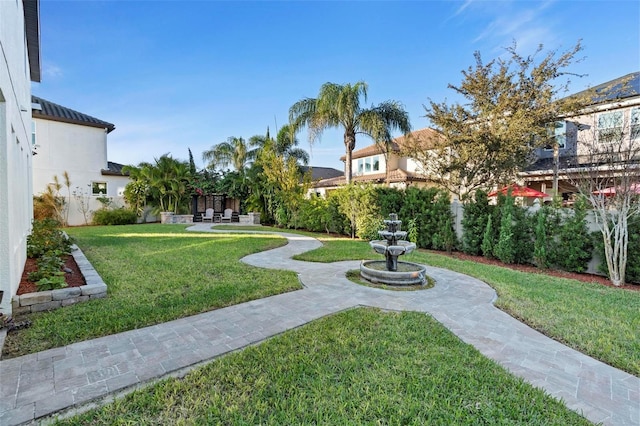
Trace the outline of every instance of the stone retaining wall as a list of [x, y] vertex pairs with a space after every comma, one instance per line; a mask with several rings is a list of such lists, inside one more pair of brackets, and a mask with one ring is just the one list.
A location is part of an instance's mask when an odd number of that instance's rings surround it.
[[15, 315], [33, 312], [46, 311], [97, 298], [103, 298], [107, 296], [107, 286], [79, 248], [73, 244], [71, 254], [76, 262], [85, 279], [86, 285], [78, 287], [71, 287], [60, 289], [17, 295], [13, 297], [12, 304], [12, 314]]
[[172, 212], [161, 212], [160, 215], [162, 224], [182, 224], [189, 223], [189, 224], [193, 223], [193, 215], [177, 215]]

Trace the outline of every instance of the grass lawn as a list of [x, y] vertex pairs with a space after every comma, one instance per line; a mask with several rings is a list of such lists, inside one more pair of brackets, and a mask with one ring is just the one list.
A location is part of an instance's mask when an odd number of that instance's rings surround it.
[[508, 373], [426, 315], [417, 313], [384, 313], [377, 310], [360, 308], [344, 312], [312, 323], [215, 361], [190, 373], [182, 379], [166, 379], [148, 388], [137, 391], [111, 404], [59, 423], [63, 425], [152, 424], [269, 424], [276, 425], [299, 424], [442, 424], [539, 424], [586, 425], [590, 423], [541, 391]]
[[55, 311], [28, 315], [33, 322], [32, 327], [8, 334], [3, 353], [8, 356], [16, 356], [159, 323], [202, 312], [301, 288], [296, 274], [288, 271], [269, 271], [243, 264], [238, 260], [246, 255], [287, 244], [285, 239], [274, 235], [254, 234], [216, 234], [187, 232], [184, 225], [133, 225], [123, 226], [70, 228], [66, 230], [76, 241], [108, 286], [108, 297], [59, 309]]
[[[487, 283], [495, 289], [499, 296], [497, 306], [543, 333], [579, 351], [632, 374], [640, 377], [640, 292], [618, 289], [540, 274], [525, 273], [506, 268], [455, 259], [446, 256], [418, 250], [406, 256], [402, 259], [448, 269], [475, 277]], [[326, 262], [374, 258], [373, 252], [366, 241], [335, 240], [323, 241], [324, 247], [296, 256], [300, 260]]]

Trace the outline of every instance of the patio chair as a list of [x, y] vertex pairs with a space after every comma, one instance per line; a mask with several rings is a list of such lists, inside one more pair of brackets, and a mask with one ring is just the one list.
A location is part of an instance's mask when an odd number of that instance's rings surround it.
[[210, 208], [209, 208], [207, 209], [206, 209], [205, 213], [202, 217], [202, 220], [203, 222], [208, 221], [213, 222], [214, 214], [214, 209]]
[[226, 222], [231, 223], [231, 222], [233, 211], [232, 209], [225, 209], [224, 212], [223, 216], [221, 216], [221, 222]]

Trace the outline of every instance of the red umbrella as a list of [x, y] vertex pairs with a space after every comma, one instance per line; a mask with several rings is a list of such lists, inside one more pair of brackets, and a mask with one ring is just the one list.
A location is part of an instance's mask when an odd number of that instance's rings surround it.
[[524, 187], [516, 184], [512, 184], [495, 191], [490, 192], [487, 196], [492, 197], [496, 196], [500, 193], [506, 195], [511, 191], [511, 196], [518, 197], [540, 198], [547, 197], [551, 196], [547, 194], [528, 187]]
[[[618, 187], [609, 187], [601, 190], [597, 190], [593, 192], [593, 194], [598, 195], [603, 195], [608, 196], [615, 195]], [[631, 184], [629, 187], [629, 192], [635, 193], [636, 194], [640, 194], [640, 183], [634, 183], [636, 184]]]

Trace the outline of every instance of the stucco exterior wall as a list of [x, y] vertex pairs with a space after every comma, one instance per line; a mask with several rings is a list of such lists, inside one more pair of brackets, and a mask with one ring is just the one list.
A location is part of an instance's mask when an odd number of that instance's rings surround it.
[[[49, 184], [54, 183], [54, 176], [58, 176], [58, 181], [64, 185], [59, 194], [68, 201], [68, 224], [72, 226], [85, 224], [85, 218], [80, 208], [79, 198], [73, 196], [73, 191], [77, 194], [87, 194], [83, 197], [88, 203], [89, 209], [94, 211], [100, 208], [101, 204], [97, 201], [98, 195], [92, 194], [92, 182], [102, 182], [107, 184], [105, 196], [113, 199], [116, 206], [124, 206], [122, 191], [130, 179], [123, 176], [102, 175], [102, 170], [107, 170], [107, 133], [105, 129], [44, 119], [34, 118], [37, 150], [37, 154], [33, 159], [33, 195], [43, 194]], [[67, 171], [71, 184], [69, 190], [64, 184], [63, 173]], [[87, 219], [90, 224], [90, 214]]]
[[31, 110], [30, 73], [26, 45], [23, 6], [22, 2], [0, 1], [0, 51], [4, 54], [0, 55], [0, 251], [0, 291], [4, 293], [0, 305], [0, 312], [11, 313], [11, 299], [17, 290], [26, 259], [26, 239], [31, 230], [32, 208], [31, 200], [32, 186], [30, 167], [32, 163], [31, 144]]

